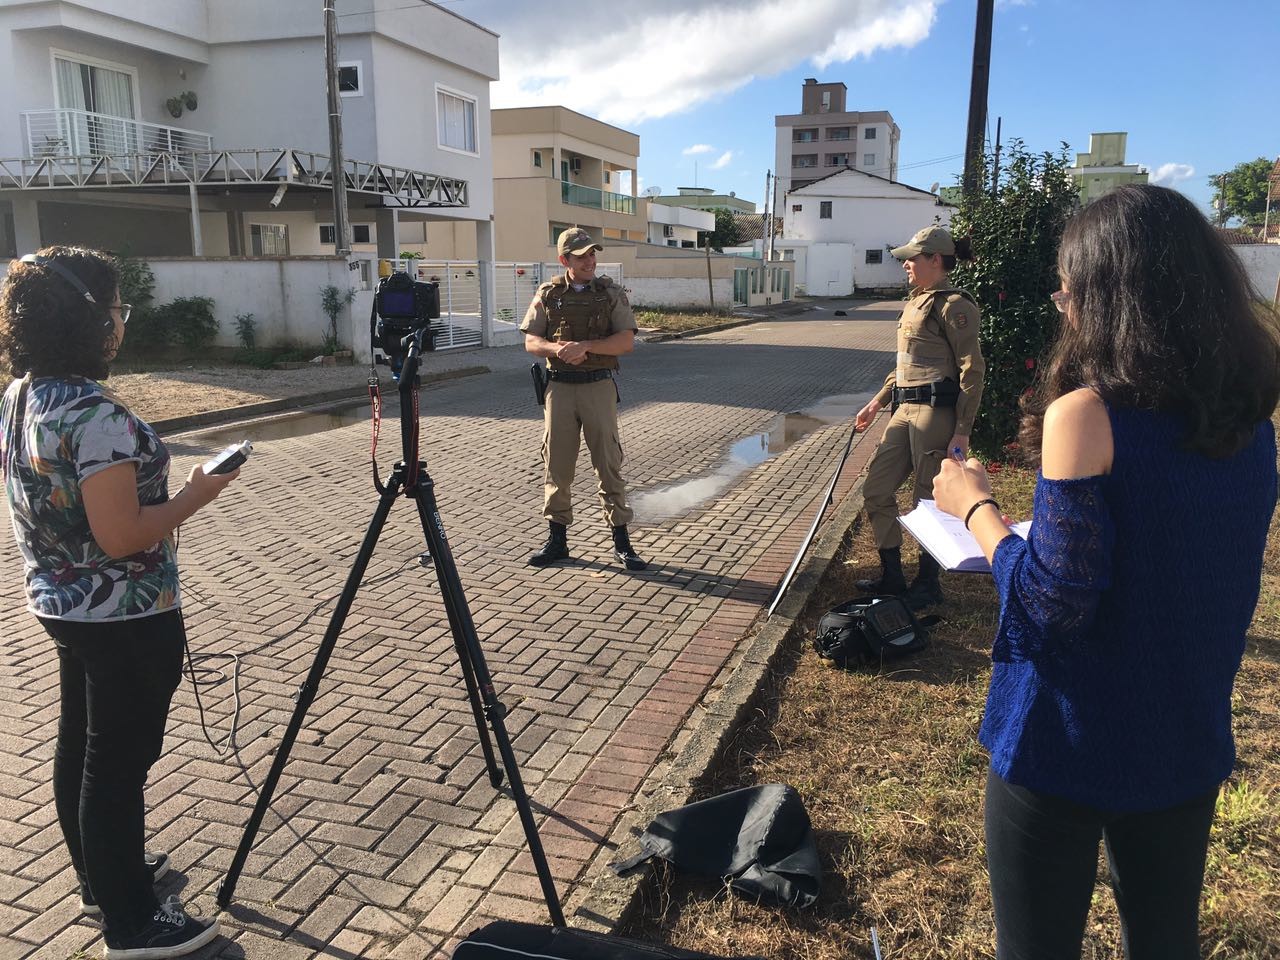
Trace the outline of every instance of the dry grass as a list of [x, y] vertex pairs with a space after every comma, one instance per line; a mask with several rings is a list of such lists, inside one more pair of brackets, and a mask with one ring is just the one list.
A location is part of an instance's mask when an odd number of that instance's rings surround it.
[[639, 326], [644, 329], [667, 333], [680, 332], [722, 324], [733, 319], [730, 313], [717, 311], [683, 311], [658, 308], [656, 309], [640, 309], [636, 311], [636, 319]]
[[[755, 721], [738, 734], [726, 762], [707, 785], [706, 794], [757, 783], [789, 782], [806, 800], [827, 870], [822, 897], [809, 911], [767, 908], [747, 903], [713, 884], [660, 873], [629, 933], [719, 954], [753, 954], [794, 960], [871, 957], [870, 926], [876, 925], [884, 958], [968, 960], [995, 954], [982, 831], [982, 795], [988, 758], [975, 739], [989, 678], [989, 648], [997, 620], [996, 594], [988, 577], [953, 575], [944, 578], [948, 599], [930, 651], [878, 673], [825, 669], [807, 647], [817, 615], [856, 592], [851, 582], [875, 568], [874, 546], [866, 529], [856, 531], [846, 557], [822, 586], [761, 702]], [[1273, 520], [1259, 608], [1235, 691], [1235, 730], [1240, 761], [1221, 795], [1211, 843], [1202, 909], [1203, 955], [1208, 958], [1280, 958], [1280, 588], [1280, 522]], [[1082, 957], [1097, 960], [1122, 957], [1115, 906], [1102, 859]], [[1034, 476], [1007, 468], [995, 476], [996, 496], [1012, 516], [1029, 516]]]

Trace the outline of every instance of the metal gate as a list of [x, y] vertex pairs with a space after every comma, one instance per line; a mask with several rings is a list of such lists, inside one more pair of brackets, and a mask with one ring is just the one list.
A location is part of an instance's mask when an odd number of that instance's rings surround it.
[[[436, 349], [455, 349], [481, 346], [484, 340], [482, 327], [480, 266], [477, 261], [408, 260], [395, 262], [395, 269], [415, 274], [418, 279], [439, 283], [441, 317], [432, 323]], [[518, 327], [539, 285], [565, 269], [558, 263], [494, 262], [494, 298], [489, 340], [495, 347], [522, 340]], [[622, 265], [618, 263], [599, 263], [596, 274], [609, 276], [615, 283], [622, 285]]]

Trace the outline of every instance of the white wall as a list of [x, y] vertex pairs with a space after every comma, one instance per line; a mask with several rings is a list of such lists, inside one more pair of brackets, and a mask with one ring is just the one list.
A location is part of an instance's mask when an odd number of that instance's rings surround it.
[[[303, 345], [319, 345], [328, 320], [320, 306], [320, 288], [332, 284], [343, 290], [356, 285], [356, 276], [342, 259], [318, 258], [310, 259], [151, 259], [147, 261], [156, 278], [155, 299], [157, 305], [180, 297], [206, 296], [214, 299], [219, 329], [214, 345], [229, 347], [239, 346], [234, 320], [238, 314], [253, 313], [258, 344], [265, 346], [287, 341]], [[358, 320], [339, 318], [339, 337], [345, 340], [358, 325]], [[364, 299], [364, 318], [367, 326], [368, 299]], [[349, 317], [356, 315], [353, 305]]]
[[1233, 246], [1233, 250], [1240, 258], [1258, 295], [1270, 302], [1276, 296], [1277, 284], [1280, 279], [1280, 244], [1253, 244]]
[[[625, 284], [630, 302], [636, 307], [655, 306], [693, 307], [708, 308], [710, 304], [708, 282], [706, 278], [651, 278], [630, 276], [626, 278]], [[732, 278], [718, 278], [712, 281], [711, 288], [714, 292], [716, 309], [729, 309], [732, 305], [733, 283]]]

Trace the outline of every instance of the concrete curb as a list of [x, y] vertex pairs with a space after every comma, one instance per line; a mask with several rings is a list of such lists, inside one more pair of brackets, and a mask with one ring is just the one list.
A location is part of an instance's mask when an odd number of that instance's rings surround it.
[[748, 715], [796, 625], [848, 538], [863, 506], [863, 477], [859, 477], [836, 509], [822, 534], [815, 540], [778, 609], [747, 642], [741, 658], [724, 683], [717, 700], [708, 707], [663, 779], [649, 791], [648, 798], [620, 820], [586, 873], [594, 878], [571, 895], [565, 909], [572, 925], [607, 933], [615, 930], [632, 916], [653, 876], [653, 867], [645, 866], [621, 878], [608, 869], [609, 862], [632, 854], [636, 837], [658, 813], [690, 803], [698, 785], [723, 759], [724, 752]]
[[641, 341], [645, 343], [657, 343], [713, 333], [758, 322], [766, 318], [751, 317], [732, 321], [721, 324], [716, 324], [684, 331], [680, 331], [669, 333], [661, 333], [650, 336], [645, 336]]
[[[369, 395], [367, 386], [346, 388], [288, 397], [149, 422], [152, 428], [162, 435], [183, 432], [199, 427], [224, 424], [284, 411], [289, 411], [321, 404], [357, 399]], [[488, 366], [475, 366], [440, 372], [421, 376], [423, 384], [445, 381], [492, 372]]]

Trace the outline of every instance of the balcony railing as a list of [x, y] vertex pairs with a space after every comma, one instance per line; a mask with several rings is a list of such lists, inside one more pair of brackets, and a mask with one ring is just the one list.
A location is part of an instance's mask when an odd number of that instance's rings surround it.
[[614, 193], [572, 183], [568, 181], [561, 181], [561, 198], [563, 203], [611, 212], [632, 215], [636, 214], [636, 198], [629, 195]]
[[207, 133], [75, 109], [24, 110], [21, 115], [29, 158], [92, 156], [115, 156], [212, 150], [212, 136]]

